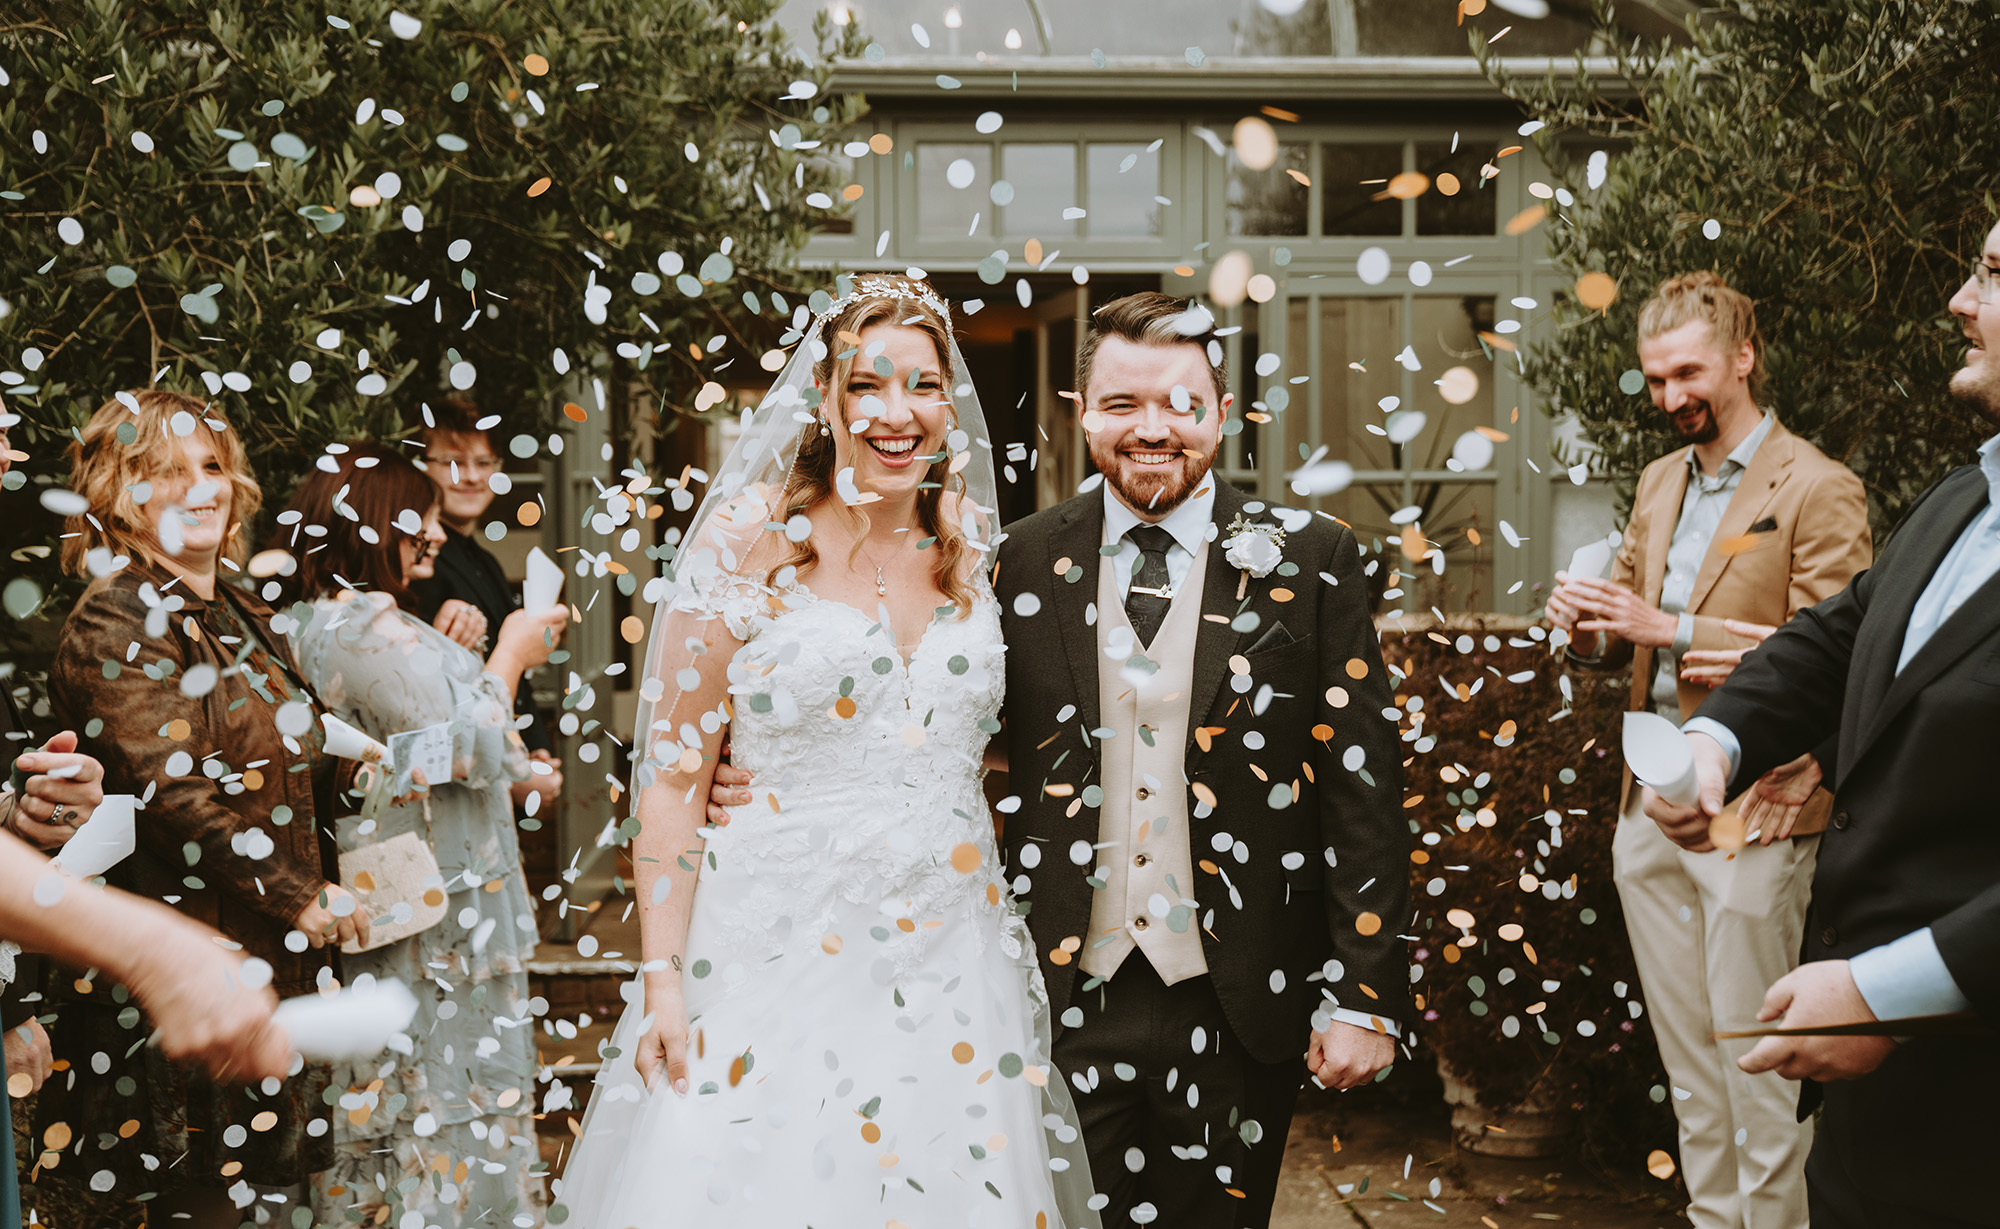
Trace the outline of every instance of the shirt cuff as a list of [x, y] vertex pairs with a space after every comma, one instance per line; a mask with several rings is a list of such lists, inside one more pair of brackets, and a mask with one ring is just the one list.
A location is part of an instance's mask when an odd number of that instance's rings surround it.
[[1857, 989], [1879, 1021], [1955, 1013], [1969, 1009], [1971, 1005], [1943, 961], [1930, 928], [1926, 927], [1852, 957], [1848, 964]]
[[1683, 656], [1691, 650], [1695, 629], [1694, 615], [1683, 611], [1678, 617], [1676, 633], [1670, 649], [1677, 658]]
[[1740, 765], [1741, 749], [1739, 740], [1728, 728], [1712, 718], [1696, 716], [1687, 721], [1681, 728], [1684, 734], [1704, 733], [1714, 739], [1725, 750], [1729, 763], [1729, 777], [1733, 779]]
[[1343, 1008], [1334, 1008], [1330, 1014], [1334, 1021], [1345, 1023], [1371, 1031], [1377, 1031], [1378, 1024], [1381, 1031], [1394, 1038], [1401, 1038], [1400, 1027], [1396, 1021], [1385, 1016]]

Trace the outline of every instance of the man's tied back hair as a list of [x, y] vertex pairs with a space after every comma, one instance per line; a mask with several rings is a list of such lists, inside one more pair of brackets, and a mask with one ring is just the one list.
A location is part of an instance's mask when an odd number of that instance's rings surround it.
[[1748, 380], [1752, 400], [1760, 400], [1766, 375], [1766, 347], [1756, 322], [1755, 305], [1749, 297], [1731, 287], [1719, 273], [1705, 270], [1675, 276], [1663, 281], [1641, 308], [1639, 319], [1639, 340], [1644, 341], [1671, 331], [1698, 319], [1710, 324], [1712, 338], [1732, 364], [1742, 344], [1748, 342], [1753, 347], [1754, 361]]
[[1216, 323], [1209, 309], [1191, 300], [1148, 290], [1113, 300], [1092, 312], [1091, 326], [1077, 353], [1076, 393], [1080, 407], [1084, 403], [1097, 348], [1106, 337], [1117, 337], [1136, 344], [1153, 346], [1191, 344], [1202, 350], [1214, 387], [1212, 405], [1219, 406], [1220, 398], [1229, 391], [1226, 359], [1220, 342], [1211, 335]]

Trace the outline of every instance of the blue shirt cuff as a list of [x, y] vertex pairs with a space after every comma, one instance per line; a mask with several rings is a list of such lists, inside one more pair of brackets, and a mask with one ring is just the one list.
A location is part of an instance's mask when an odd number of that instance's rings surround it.
[[1684, 734], [1704, 733], [1711, 737], [1724, 749], [1729, 761], [1729, 775], [1733, 779], [1740, 765], [1741, 749], [1739, 740], [1728, 728], [1716, 720], [1701, 716], [1694, 716], [1681, 727]]
[[1694, 617], [1691, 613], [1683, 612], [1678, 616], [1676, 633], [1670, 651], [1678, 658], [1686, 655], [1691, 649], [1695, 630]]
[[1930, 928], [1926, 927], [1852, 957], [1848, 964], [1857, 989], [1879, 1021], [1955, 1013], [1969, 1009], [1970, 1004], [1943, 961]]

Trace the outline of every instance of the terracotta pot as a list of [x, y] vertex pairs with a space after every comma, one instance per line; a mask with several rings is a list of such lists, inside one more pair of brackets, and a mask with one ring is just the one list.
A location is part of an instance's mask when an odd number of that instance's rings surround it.
[[1477, 1088], [1441, 1058], [1437, 1061], [1446, 1101], [1452, 1108], [1453, 1135], [1458, 1146], [1483, 1155], [1510, 1157], [1545, 1157], [1562, 1153], [1575, 1125], [1575, 1112], [1569, 1104], [1559, 1102], [1549, 1093], [1537, 1091], [1520, 1104], [1504, 1110], [1493, 1110], [1481, 1104]]

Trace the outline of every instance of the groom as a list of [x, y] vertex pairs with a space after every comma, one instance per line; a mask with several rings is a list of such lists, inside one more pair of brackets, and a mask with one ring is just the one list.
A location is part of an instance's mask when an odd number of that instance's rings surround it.
[[1073, 1089], [1107, 1229], [1151, 1222], [1222, 1229], [1267, 1224], [1293, 1108], [1304, 1078], [1347, 1090], [1386, 1068], [1410, 1011], [1405, 930], [1409, 847], [1396, 726], [1380, 715], [1392, 702], [1354, 537], [1339, 521], [1295, 512], [1280, 518], [1211, 473], [1232, 402], [1209, 314], [1189, 302], [1151, 291], [1100, 307], [1078, 355], [1077, 387], [1091, 458], [1105, 481], [1096, 489], [1014, 523], [998, 548], [997, 588], [1008, 651], [1004, 721], [1011, 793], [1002, 849], [1015, 894], [1026, 904], [1056, 1023], [1053, 1059]]

